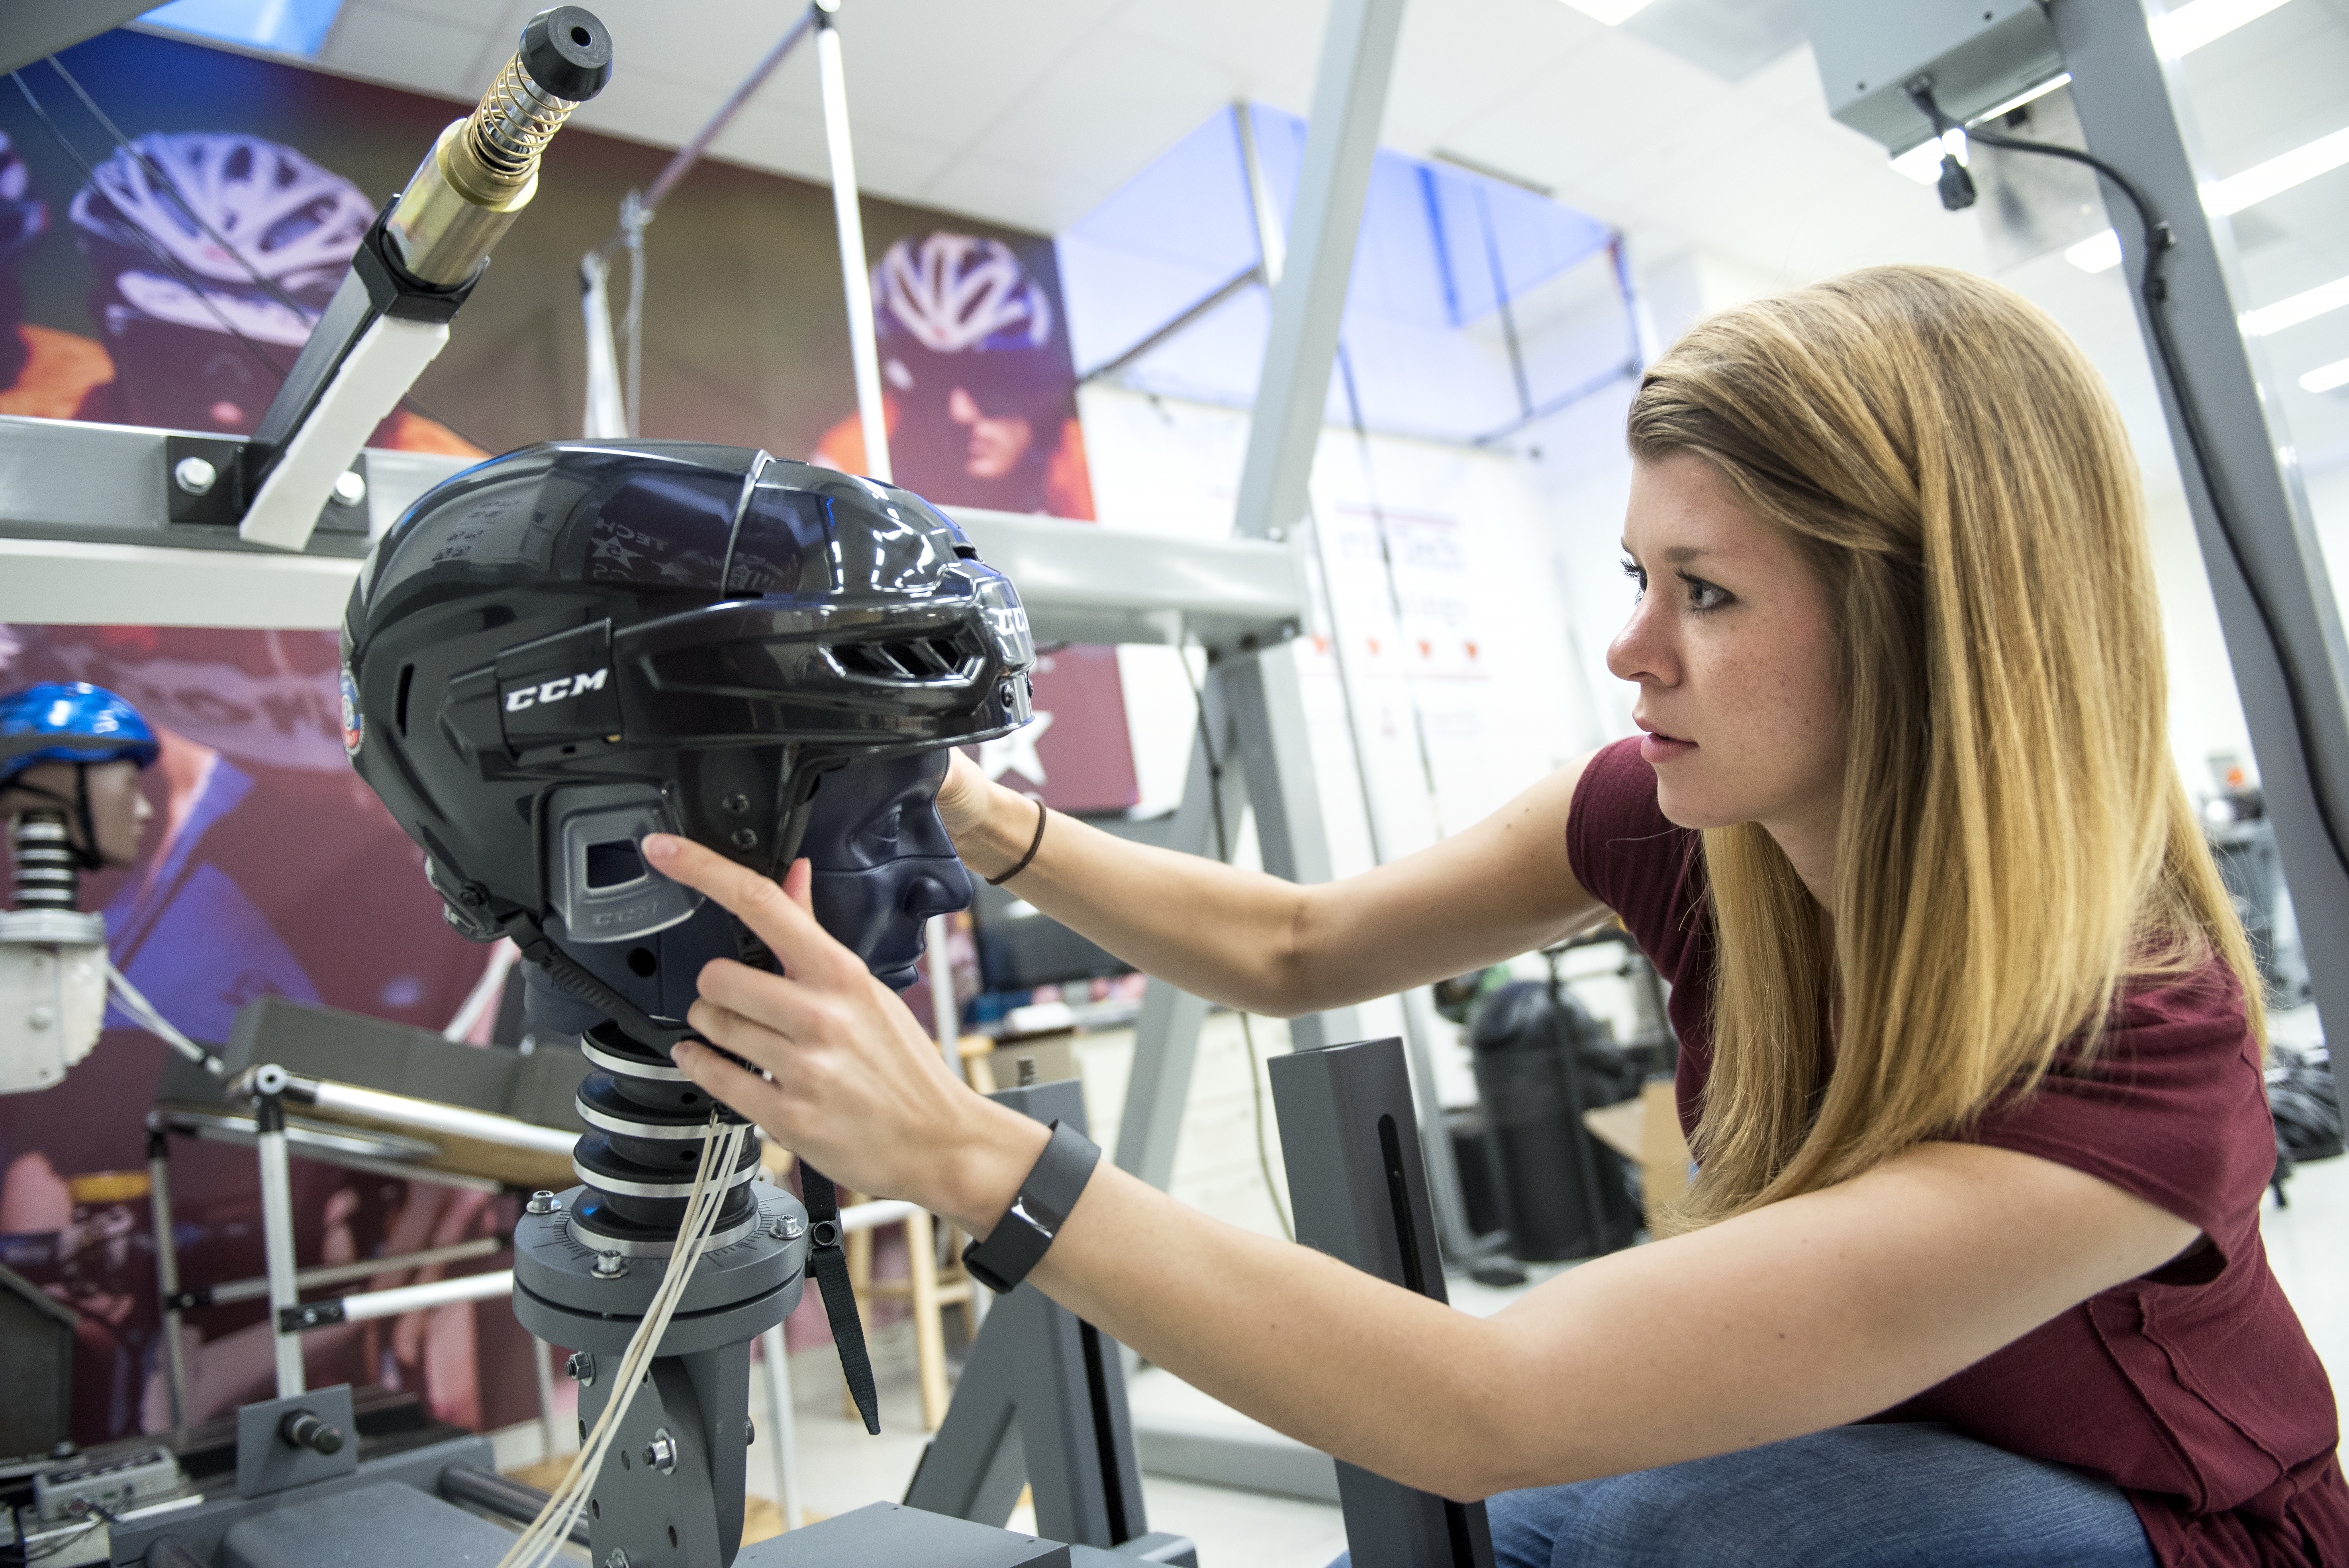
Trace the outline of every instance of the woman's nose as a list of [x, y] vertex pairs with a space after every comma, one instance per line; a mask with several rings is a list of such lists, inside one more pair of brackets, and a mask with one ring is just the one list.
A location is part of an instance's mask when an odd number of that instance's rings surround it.
[[1656, 624], [1653, 597], [1643, 599], [1609, 645], [1607, 662], [1610, 673], [1628, 683], [1653, 680], [1664, 685], [1672, 685], [1671, 661], [1668, 637]]

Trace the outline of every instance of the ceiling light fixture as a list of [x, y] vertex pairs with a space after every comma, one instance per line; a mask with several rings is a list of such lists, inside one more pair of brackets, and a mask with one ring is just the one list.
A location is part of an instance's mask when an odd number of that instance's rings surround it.
[[2243, 313], [2241, 319], [2242, 331], [2249, 336], [2265, 336], [2349, 304], [2349, 276], [2345, 276], [2271, 304]]
[[2299, 386], [2311, 393], [2323, 393], [2349, 386], [2349, 357], [2309, 371], [2299, 377]]
[[2158, 49], [2168, 57], [2179, 58], [2280, 6], [2285, 0], [2192, 0], [2152, 20], [2149, 27]]
[[1568, 5], [1597, 21], [1609, 26], [1616, 26], [1644, 8], [1651, 0], [1565, 0]]
[[2349, 162], [2349, 129], [2344, 129], [2230, 177], [2207, 184], [2202, 191], [2205, 206], [2215, 214], [2230, 215]]

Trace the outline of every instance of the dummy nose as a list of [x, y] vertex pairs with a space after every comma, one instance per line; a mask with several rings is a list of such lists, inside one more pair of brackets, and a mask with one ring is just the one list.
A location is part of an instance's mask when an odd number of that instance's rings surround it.
[[907, 915], [917, 920], [925, 920], [933, 915], [953, 913], [968, 906], [971, 897], [968, 879], [957, 875], [952, 878], [926, 872], [911, 880], [900, 905]]

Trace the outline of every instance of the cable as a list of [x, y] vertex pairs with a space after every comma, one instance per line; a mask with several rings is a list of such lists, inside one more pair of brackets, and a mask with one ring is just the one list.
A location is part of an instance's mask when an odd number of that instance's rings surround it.
[[[1259, 1059], [1254, 1040], [1250, 1015], [1244, 1009], [1237, 1011], [1248, 1059], [1255, 1147], [1267, 1191], [1285, 1238], [1294, 1243], [1294, 1224], [1282, 1202], [1270, 1163], [1264, 1110]], [[1175, 649], [1194, 700], [1196, 732], [1207, 763], [1210, 803], [1219, 861], [1228, 864], [1231, 852], [1222, 803], [1222, 765], [1215, 748], [1199, 684], [1189, 665], [1186, 648]]]
[[[165, 170], [135, 144], [104, 111], [57, 57], [50, 56], [47, 62], [103, 129], [119, 151], [135, 161], [204, 234], [247, 273], [254, 284], [301, 319], [313, 316], [275, 281], [262, 273], [239, 247], [230, 242], [201, 214]], [[276, 368], [274, 359], [238, 331], [207, 300], [206, 308], [218, 322], [283, 379], [286, 371]], [[470, 444], [481, 447], [452, 423], [431, 411], [411, 396], [402, 395], [399, 405], [410, 412], [439, 424]], [[64, 139], [61, 131], [36, 103], [35, 112], [94, 185], [95, 170]], [[201, 295], [202, 292], [186, 273], [179, 273], [181, 282]], [[30, 88], [18, 77], [19, 89], [31, 102]]]
[[165, 1043], [215, 1077], [225, 1077], [225, 1067], [221, 1058], [177, 1028], [155, 1007], [108, 958], [108, 980], [119, 1007], [141, 1026], [163, 1039]]
[[539, 1568], [558, 1559], [590, 1501], [591, 1491], [637, 1392], [647, 1381], [650, 1364], [732, 1189], [714, 1179], [718, 1171], [734, 1170], [750, 1125], [737, 1122], [720, 1131], [715, 1111], [710, 1116], [686, 1215], [660, 1284], [622, 1356], [612, 1395], [573, 1463], [535, 1519], [499, 1562], [498, 1568]]
[[[2178, 243], [2174, 231], [2156, 215], [2148, 200], [2132, 181], [2110, 164], [2084, 150], [1961, 126], [1938, 107], [1930, 77], [1921, 77], [1909, 86], [1909, 97], [1941, 136], [1952, 129], [1988, 146], [2016, 152], [2058, 158], [2087, 166], [2125, 194], [2141, 225], [2144, 259], [2138, 286], [2155, 346], [2157, 366], [2178, 408], [2190, 456], [2206, 491], [2214, 521], [2277, 661], [2306, 776], [2320, 822], [2338, 867], [2349, 876], [2349, 848], [2321, 776], [2304, 680], [2273, 610], [2248, 562], [2197, 400], [2185, 375], [2165, 308], [2168, 295], [2162, 263]], [[1951, 159], [1945, 155], [1943, 201], [1951, 201]], [[1973, 197], [1971, 179], [1962, 179], [1963, 200], [1957, 206], [1970, 205]]]

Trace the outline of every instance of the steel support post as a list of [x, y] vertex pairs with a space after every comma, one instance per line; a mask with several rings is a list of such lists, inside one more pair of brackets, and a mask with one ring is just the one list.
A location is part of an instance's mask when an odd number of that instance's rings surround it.
[[264, 1088], [255, 1095], [256, 1147], [263, 1219], [265, 1273], [269, 1282], [268, 1302], [278, 1398], [287, 1398], [305, 1391], [303, 1346], [299, 1330], [289, 1326], [286, 1314], [298, 1305], [294, 1220], [282, 1089], [283, 1069], [264, 1068], [264, 1074], [277, 1073], [278, 1088]]
[[176, 1250], [175, 1222], [170, 1191], [169, 1134], [159, 1127], [149, 1126], [147, 1150], [150, 1183], [150, 1211], [163, 1335], [167, 1386], [172, 1426], [186, 1425], [187, 1377], [182, 1333], [183, 1312], [177, 1304], [181, 1289]]
[[[1270, 1071], [1298, 1241], [1387, 1282], [1441, 1302], [1447, 1301], [1424, 1168], [1414, 1135], [1413, 1096], [1401, 1040], [1391, 1037], [1275, 1057]], [[1340, 1461], [1338, 1481], [1351, 1558], [1357, 1568], [1492, 1568], [1493, 1548], [1484, 1503], [1458, 1503]]]
[[[1170, 1186], [1200, 1033], [1208, 1009], [1206, 1001], [1154, 977], [1148, 982], [1137, 1026], [1135, 1053], [1122, 1115], [1115, 1160], [1120, 1168], [1163, 1191]], [[1181, 852], [1228, 860], [1248, 800], [1243, 769], [1231, 765], [1235, 744], [1225, 664], [1211, 665], [1200, 689], [1201, 710], [1170, 847]]]
[[1236, 531], [1247, 537], [1283, 537], [1305, 513], [1308, 489], [1402, 13], [1404, 0], [1333, 0], [1326, 30], [1298, 191], [1273, 296], [1272, 320], [1238, 495]]
[[[2163, 309], [2177, 348], [2183, 389], [2199, 414], [2200, 454], [2167, 377], [2156, 377], [2259, 767], [2328, 1038], [2349, 1030], [2349, 971], [2320, 958], [2349, 948], [2349, 870], [2325, 820], [2349, 834], [2349, 663], [2337, 602], [2289, 438], [2268, 423], [2265, 356], [2244, 336], [2237, 317], [2247, 303], [2230, 223], [2208, 214], [2200, 195], [2207, 170], [2198, 126], [2178, 63], [2160, 58], [2149, 35], [2150, 0], [2068, 0], [2049, 9], [2072, 80], [2071, 91], [2090, 150], [2134, 180], [2171, 230], [2175, 247], [2166, 260], [2167, 304], [2150, 306], [2140, 294], [2135, 304], [2158, 369], [2160, 358], [2147, 309]], [[2126, 197], [2106, 182], [2103, 193], [2122, 243], [2126, 275], [2142, 276], [2143, 241]], [[2221, 507], [2232, 523], [2232, 545], [2218, 516]]]
[[769, 1429], [763, 1434], [770, 1447], [770, 1458], [781, 1529], [788, 1532], [800, 1526], [800, 1492], [796, 1465], [796, 1422], [790, 1380], [787, 1341], [783, 1326], [780, 1323], [766, 1331], [761, 1338], [761, 1360], [769, 1404]]
[[[1152, 1562], [1196, 1563], [1190, 1543], [1179, 1537], [1148, 1532], [1119, 1345], [1024, 1283], [995, 1306], [974, 1346], [945, 1420], [921, 1458], [903, 1501], [908, 1507], [1000, 1527], [1015, 1507], [1023, 1483], [1032, 1489], [1037, 1532], [1049, 1539], [1104, 1549], [1123, 1548], [1125, 1555]], [[1081, 1085], [1071, 1079], [1000, 1090], [993, 1098], [1039, 1120], [1060, 1119], [1083, 1131], [1085, 1120]]]

